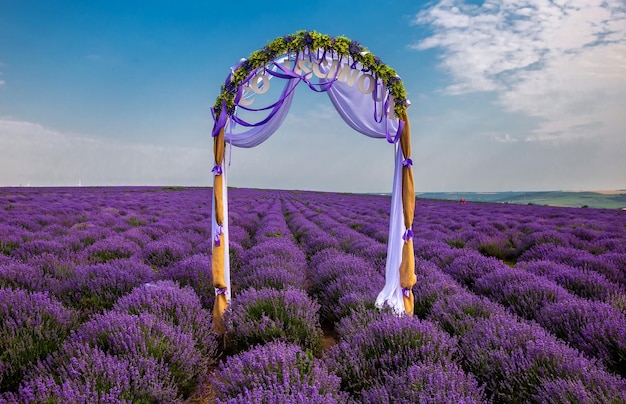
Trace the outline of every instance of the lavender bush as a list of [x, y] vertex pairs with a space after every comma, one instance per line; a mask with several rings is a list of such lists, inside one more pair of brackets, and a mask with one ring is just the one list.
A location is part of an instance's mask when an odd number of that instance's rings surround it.
[[217, 336], [212, 332], [213, 328], [211, 312], [203, 308], [199, 299], [191, 287], [182, 287], [170, 280], [144, 284], [134, 289], [131, 293], [120, 298], [112, 309], [137, 315], [144, 313], [154, 314], [160, 320], [167, 322], [192, 336], [196, 345], [209, 365], [213, 363], [217, 355]]
[[217, 396], [217, 402], [222, 403], [332, 403], [344, 403], [348, 402], [346, 394], [340, 391], [340, 380], [326, 369], [322, 361], [314, 357], [309, 351], [304, 351], [300, 346], [277, 341], [254, 347], [247, 351], [238, 354], [227, 359], [212, 376], [210, 382]]
[[144, 283], [152, 281], [155, 277], [154, 271], [148, 266], [135, 259], [120, 259], [92, 265], [78, 265], [75, 269], [75, 276], [67, 278], [62, 284], [62, 289], [58, 293], [59, 298], [64, 302], [86, 314], [94, 313], [111, 308], [118, 298], [128, 293], [135, 287]]
[[199, 253], [190, 256], [178, 261], [167, 267], [160, 269], [157, 276], [163, 280], [171, 280], [177, 282], [183, 287], [188, 286], [194, 290], [205, 308], [212, 309], [215, 296], [215, 291], [212, 282], [212, 267], [211, 256], [203, 253]]
[[540, 310], [547, 304], [566, 299], [571, 296], [565, 289], [546, 279], [525, 271], [512, 268], [499, 268], [477, 279], [473, 289], [477, 293], [486, 296], [491, 300], [500, 303], [526, 319], [533, 319]]
[[[457, 351], [456, 341], [438, 328], [432, 323], [412, 317], [397, 317], [391, 314], [384, 314], [379, 319], [368, 321], [367, 327], [358, 332], [352, 333], [349, 338], [342, 338], [338, 344], [331, 347], [327, 352], [326, 361], [328, 368], [340, 377], [342, 381], [342, 389], [350, 392], [358, 396], [362, 390], [382, 385], [385, 373], [403, 372], [416, 363], [446, 363], [453, 362]], [[363, 319], [362, 315], [358, 314], [359, 322]]]
[[537, 314], [537, 321], [547, 329], [591, 357], [599, 358], [611, 369], [623, 375], [626, 375], [626, 316], [617, 309], [603, 302], [589, 301], [582, 299], [568, 299], [547, 305]]
[[183, 403], [182, 397], [178, 395], [177, 387], [165, 364], [149, 357], [127, 358], [106, 353], [99, 348], [82, 343], [71, 342], [64, 345], [59, 351], [55, 352], [32, 368], [26, 376], [17, 393], [8, 401], [18, 403], [40, 403], [44, 402], [73, 403], [151, 403], [156, 402]]
[[562, 286], [569, 291], [581, 297], [595, 300], [608, 301], [610, 297], [623, 291], [624, 287], [614, 282], [610, 281], [603, 275], [597, 272], [574, 267], [564, 264], [560, 264], [549, 261], [539, 260], [535, 260], [527, 262], [522, 262], [517, 267], [537, 275], [544, 276]]
[[280, 290], [266, 288], [261, 290], [251, 289], [246, 290], [233, 298], [225, 317], [227, 333], [236, 352], [242, 351], [253, 345], [267, 343], [274, 341], [282, 341], [296, 344], [320, 356], [322, 347], [321, 340], [322, 331], [319, 322], [319, 304], [313, 300], [302, 290], [291, 288]]
[[137, 315], [112, 311], [94, 316], [92, 320], [85, 323], [71, 335], [71, 341], [85, 343], [103, 350], [107, 353], [131, 359], [151, 358], [165, 363], [178, 388], [178, 393], [187, 398], [204, 378], [207, 364], [207, 360], [197, 348], [192, 335], [159, 319], [152, 314], [144, 313]]
[[497, 402], [526, 403], [542, 391], [544, 385], [548, 385], [559, 379], [579, 380], [586, 391], [594, 391], [599, 402], [623, 402], [626, 398], [626, 382], [622, 379], [606, 372], [584, 357], [577, 351], [560, 342], [545, 330], [534, 323], [527, 323], [507, 314], [498, 314], [485, 319], [479, 319], [471, 330], [459, 339], [459, 343], [465, 369], [472, 373], [480, 382], [484, 383], [488, 396]]
[[33, 362], [44, 357], [58, 348], [75, 325], [74, 317], [71, 311], [67, 309], [59, 302], [45, 293], [37, 292], [30, 292], [20, 289], [0, 288], [0, 391], [14, 390], [20, 382], [24, 367]]
[[456, 403], [477, 404], [486, 402], [485, 394], [473, 377], [463, 371], [461, 367], [453, 363], [418, 363], [401, 372], [395, 373], [385, 373], [380, 385], [361, 391], [360, 402], [368, 404], [415, 403], [431, 404], [450, 403]]

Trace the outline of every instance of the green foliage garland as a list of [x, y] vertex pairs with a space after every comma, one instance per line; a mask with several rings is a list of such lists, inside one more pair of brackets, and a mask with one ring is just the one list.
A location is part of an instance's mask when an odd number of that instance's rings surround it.
[[291, 53], [299, 53], [308, 50], [323, 49], [328, 52], [332, 52], [344, 57], [349, 57], [360, 64], [377, 78], [382, 80], [388, 90], [395, 100], [394, 112], [399, 118], [405, 114], [407, 106], [406, 92], [401, 80], [393, 69], [382, 62], [359, 43], [342, 36], [334, 37], [316, 32], [303, 30], [291, 35], [276, 38], [264, 47], [253, 52], [233, 73], [230, 81], [223, 85], [220, 93], [214, 105], [214, 109], [216, 117], [220, 115], [224, 102], [229, 115], [234, 113], [234, 99], [238, 89], [255, 69], [268, 65], [279, 56]]

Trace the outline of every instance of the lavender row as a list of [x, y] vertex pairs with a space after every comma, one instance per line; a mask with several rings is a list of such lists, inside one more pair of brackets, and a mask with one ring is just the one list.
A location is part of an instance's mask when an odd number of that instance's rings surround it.
[[374, 264], [382, 270], [385, 266], [386, 255], [387, 251], [387, 245], [377, 241], [363, 234], [348, 226], [336, 221], [326, 214], [316, 213], [312, 213], [311, 210], [301, 206], [301, 213], [310, 221], [314, 223], [326, 232], [327, 236], [336, 240], [340, 248], [347, 252], [361, 256], [370, 261], [374, 262]]
[[611, 369], [622, 374], [626, 372], [626, 315], [616, 308], [604, 302], [592, 301], [576, 296], [547, 278], [522, 269], [512, 268], [493, 258], [483, 256], [473, 250], [457, 250], [448, 254], [453, 257], [450, 262], [441, 266], [442, 270], [473, 291], [503, 305], [525, 319], [537, 321], [545, 328], [582, 351], [590, 357], [599, 359]]
[[8, 356], [3, 355], [3, 390], [10, 391], [0, 395], [0, 402], [104, 402], [153, 401], [181, 402], [189, 397], [203, 381], [208, 367], [215, 363], [217, 355], [216, 337], [212, 333], [210, 315], [191, 288], [181, 288], [171, 281], [160, 281], [139, 286], [118, 301], [112, 310], [96, 315], [80, 325], [72, 314], [52, 298], [38, 292], [29, 293], [19, 289], [0, 289], [3, 299], [2, 331], [7, 338], [1, 339], [9, 343], [3, 350]]
[[504, 306], [470, 292], [448, 275], [443, 273], [434, 263], [418, 258], [416, 264], [419, 281], [413, 289], [416, 300], [416, 307], [420, 307], [420, 316], [432, 321], [457, 338], [463, 368], [475, 376], [484, 386], [489, 397], [496, 402], [623, 402], [626, 398], [625, 392], [626, 382], [620, 377], [607, 372], [602, 366], [584, 356], [577, 350], [572, 348], [536, 323], [527, 321], [509, 312]]

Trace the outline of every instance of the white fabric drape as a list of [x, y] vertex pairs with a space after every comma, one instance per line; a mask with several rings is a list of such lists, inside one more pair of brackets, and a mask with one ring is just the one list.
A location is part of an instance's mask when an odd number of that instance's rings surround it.
[[376, 299], [376, 307], [382, 308], [386, 304], [391, 307], [396, 314], [400, 315], [405, 312], [402, 289], [400, 282], [400, 274], [399, 269], [402, 258], [402, 249], [404, 241], [402, 237], [406, 229], [404, 225], [403, 214], [402, 189], [402, 164], [404, 157], [401, 148], [396, 143], [394, 174], [389, 229], [385, 276], [385, 286]]
[[[352, 85], [336, 80], [327, 94], [338, 113], [349, 126], [360, 133], [373, 138], [387, 138], [389, 133], [395, 136], [399, 123], [397, 118], [388, 119], [386, 114], [381, 120], [380, 116], [386, 94], [381, 94], [380, 100], [374, 100], [374, 93], [365, 94], [360, 91], [356, 83]], [[386, 282], [376, 301], [377, 308], [388, 304], [399, 316], [405, 312], [399, 271], [401, 261], [403, 241], [402, 236], [406, 229], [403, 221], [402, 186], [402, 163], [404, 159], [400, 146], [395, 144], [395, 160], [389, 230], [389, 236], [385, 274]], [[225, 129], [225, 141], [235, 146], [246, 148], [255, 147], [269, 138], [280, 126], [286, 117], [295, 93], [295, 87], [301, 82], [299, 78], [287, 79], [282, 93], [286, 100], [277, 109], [276, 114], [263, 125], [253, 127], [237, 134]], [[223, 178], [224, 220], [222, 231], [225, 235], [225, 269], [227, 288], [227, 299], [230, 300], [230, 271], [228, 237], [228, 218], [227, 197], [226, 164], [222, 163]], [[213, 206], [212, 234], [216, 235], [217, 223], [215, 219], [215, 206]], [[299, 58], [308, 57], [308, 53], [299, 55]], [[327, 79], [320, 79], [320, 83], [328, 83]], [[358, 63], [355, 68], [362, 69]]]
[[285, 101], [278, 107], [275, 115], [268, 120], [264, 125], [251, 127], [243, 132], [237, 133], [232, 133], [229, 131], [225, 131], [225, 141], [234, 146], [245, 148], [250, 148], [258, 146], [266, 140], [281, 126], [289, 111], [295, 92], [294, 88], [299, 83], [299, 79], [290, 79], [286, 81], [283, 94], [286, 94]]
[[386, 118], [386, 116], [381, 119], [380, 115], [384, 106], [384, 100], [374, 100], [374, 93], [366, 94], [361, 93], [357, 85], [350, 86], [346, 83], [342, 82], [335, 82], [333, 86], [327, 91], [328, 96], [338, 113], [348, 125], [358, 132], [367, 136], [375, 138], [385, 138], [387, 130], [395, 136], [398, 126], [398, 119], [392, 120]]

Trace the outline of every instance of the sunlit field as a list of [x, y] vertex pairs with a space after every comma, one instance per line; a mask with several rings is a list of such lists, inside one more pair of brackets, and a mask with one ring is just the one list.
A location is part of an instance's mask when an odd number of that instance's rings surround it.
[[390, 204], [390, 196], [231, 188], [228, 195], [232, 299], [225, 316], [226, 334], [215, 335], [211, 318], [214, 298], [211, 267], [211, 189], [174, 187], [78, 187], [74, 188], [0, 188], [0, 403], [176, 402], [285, 403], [626, 403], [626, 212], [620, 210], [567, 208], [507, 204], [417, 200], [413, 225], [417, 282], [414, 287], [415, 314], [401, 317], [373, 305], [384, 284]]

